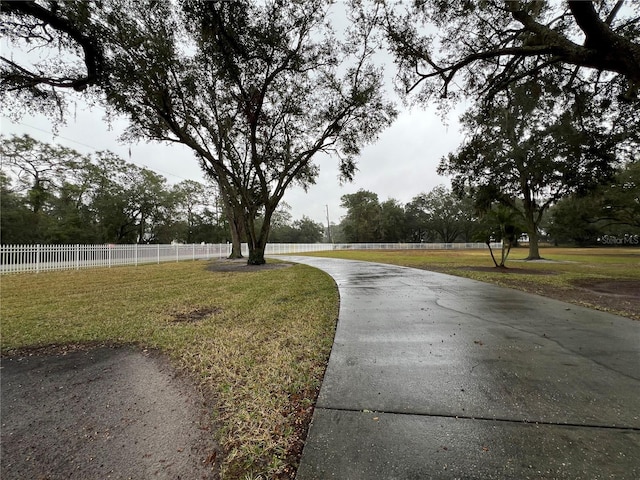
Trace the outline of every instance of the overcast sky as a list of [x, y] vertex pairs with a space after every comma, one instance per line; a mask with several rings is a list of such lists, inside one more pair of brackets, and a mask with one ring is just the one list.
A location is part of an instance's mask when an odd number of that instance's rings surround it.
[[[449, 178], [437, 176], [436, 169], [441, 157], [456, 149], [462, 140], [458, 125], [458, 117], [462, 109], [452, 111], [445, 125], [434, 107], [423, 109], [410, 109], [397, 105], [401, 112], [393, 125], [382, 132], [376, 142], [364, 148], [358, 160], [358, 171], [352, 183], [340, 185], [337, 159], [325, 156], [315, 158], [321, 169], [317, 182], [305, 193], [301, 187], [291, 187], [283, 199], [291, 206], [291, 213], [294, 220], [305, 215], [326, 225], [327, 205], [331, 222], [337, 224], [346, 212], [340, 207], [341, 196], [363, 189], [377, 193], [381, 202], [393, 198], [404, 204], [421, 192], [427, 192], [439, 184], [450, 185]], [[86, 154], [102, 150], [111, 150], [127, 161], [146, 167], [162, 175], [172, 184], [185, 179], [205, 181], [194, 155], [187, 147], [154, 143], [123, 144], [118, 141], [126, 126], [126, 120], [106, 122], [104, 110], [95, 107], [91, 109], [85, 108], [80, 98], [66, 119], [66, 125], [59, 126], [55, 134], [54, 122], [46, 117], [24, 115], [17, 124], [4, 116], [1, 117], [0, 131], [4, 136], [28, 134], [40, 141], [60, 144]], [[386, 76], [390, 78], [394, 73], [394, 65], [388, 60]], [[8, 45], [3, 42], [3, 51]]]

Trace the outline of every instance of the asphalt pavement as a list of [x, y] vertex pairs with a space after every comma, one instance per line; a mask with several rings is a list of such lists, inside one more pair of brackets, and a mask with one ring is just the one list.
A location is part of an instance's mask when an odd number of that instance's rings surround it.
[[640, 322], [517, 291], [470, 280], [422, 270], [364, 262], [296, 256], [278, 257], [320, 268], [334, 277], [340, 292], [340, 312], [334, 344], [296, 479], [539, 479], [640, 479]]

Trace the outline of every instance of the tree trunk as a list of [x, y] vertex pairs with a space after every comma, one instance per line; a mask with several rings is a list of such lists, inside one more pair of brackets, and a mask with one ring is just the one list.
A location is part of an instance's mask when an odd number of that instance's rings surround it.
[[537, 260], [541, 259], [539, 251], [539, 236], [536, 228], [534, 228], [532, 232], [529, 233], [529, 252], [528, 256], [525, 260]]
[[228, 259], [238, 259], [243, 258], [242, 252], [241, 237], [241, 225], [239, 226], [234, 219], [231, 214], [229, 219], [229, 226], [231, 235], [232, 243], [232, 249]]
[[238, 259], [243, 258], [241, 244], [245, 236], [244, 219], [239, 206], [233, 203], [229, 192], [231, 188], [229, 184], [220, 181], [221, 176], [216, 173], [211, 167], [207, 171], [211, 178], [215, 179], [218, 185], [220, 195], [222, 199], [222, 210], [227, 219], [231, 236], [232, 249], [228, 259]]
[[251, 245], [250, 243], [249, 248], [249, 256], [247, 264], [250, 265], [264, 265], [266, 262], [264, 255], [265, 248], [261, 244], [260, 246], [256, 245]]
[[256, 235], [255, 222], [255, 216], [252, 218], [247, 218], [246, 231], [247, 231], [249, 254], [248, 265], [264, 265], [266, 261], [264, 256], [265, 248], [267, 244], [269, 236], [272, 216], [277, 206], [277, 201], [276, 203], [266, 205], [262, 224], [258, 233]]
[[489, 249], [491, 257], [496, 267], [500, 267], [499, 266], [495, 258], [490, 242], [490, 240], [489, 239], [486, 243]]
[[[266, 263], [264, 256], [264, 253], [266, 242], [264, 233], [261, 228], [260, 235], [256, 235], [254, 221], [256, 219], [250, 219], [248, 225], [246, 225], [247, 235], [247, 240], [249, 252], [249, 257], [247, 263], [249, 265], [262, 265]], [[264, 223], [270, 221], [266, 214]]]
[[503, 239], [502, 243], [501, 252], [501, 260], [499, 265], [497, 265], [501, 268], [505, 268], [505, 265], [508, 254], [507, 247], [508, 243]]
[[539, 235], [537, 226], [533, 220], [528, 218], [527, 221], [528, 226], [527, 231], [529, 238], [529, 252], [528, 257], [524, 260], [537, 260], [541, 259], [539, 251]]
[[508, 240], [503, 239], [502, 248], [501, 262], [499, 266], [501, 268], [507, 268], [506, 263], [512, 247], [512, 242], [509, 238]]

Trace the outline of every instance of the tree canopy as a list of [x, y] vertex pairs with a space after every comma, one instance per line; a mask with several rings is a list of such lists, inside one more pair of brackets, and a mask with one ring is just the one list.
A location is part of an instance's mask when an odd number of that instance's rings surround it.
[[[461, 119], [468, 138], [456, 152], [443, 159], [439, 171], [453, 176], [452, 182], [455, 190], [462, 194], [470, 186], [479, 201], [487, 206], [496, 201], [520, 213], [530, 239], [530, 259], [539, 258], [537, 242], [539, 228], [544, 212], [558, 200], [574, 192], [584, 192], [611, 178], [617, 166], [632, 159], [640, 145], [637, 129], [630, 128], [626, 115], [618, 115], [616, 110], [600, 116], [606, 120], [591, 124], [585, 121], [584, 108], [592, 112], [595, 108], [591, 102], [575, 103], [567, 108], [556, 101], [556, 89], [551, 79], [546, 83], [539, 81], [521, 81], [496, 94], [490, 103], [478, 104]], [[596, 116], [591, 113], [586, 117], [593, 120]]]
[[379, 241], [380, 235], [380, 219], [381, 209], [378, 197], [376, 193], [360, 189], [357, 193], [351, 194], [346, 194], [341, 197], [341, 206], [348, 211], [342, 221], [342, 230], [345, 237], [346, 241], [356, 243], [366, 243]]
[[600, 186], [588, 195], [572, 195], [558, 202], [551, 210], [550, 221], [548, 227], [549, 234], [557, 243], [573, 243], [580, 246], [593, 245], [597, 243], [608, 244], [603, 239], [608, 236], [615, 239], [624, 245], [638, 245], [637, 239], [640, 234], [640, 159], [627, 164], [618, 171], [613, 181]]
[[462, 94], [477, 98], [489, 96], [524, 78], [535, 79], [539, 74], [552, 72], [563, 79], [561, 85], [569, 90], [579, 83], [589, 83], [596, 89], [611, 87], [615, 94], [636, 103], [640, 86], [640, 7], [637, 2], [611, 1], [584, 1], [550, 2], [515, 0], [508, 1], [496, 0], [481, 1], [457, 0], [453, 1], [416, 1], [407, 6], [390, 1], [387, 5], [384, 27], [399, 68], [399, 81], [406, 92], [419, 91], [422, 100], [438, 97], [455, 98]]
[[[416, 237], [417, 241], [434, 240], [446, 243], [452, 243], [459, 239], [466, 242], [471, 241], [474, 219], [474, 209], [468, 198], [457, 195], [445, 187], [441, 185], [436, 187], [427, 193], [422, 193], [414, 197], [406, 207], [407, 215], [416, 231]], [[425, 238], [428, 232], [431, 238]]]
[[[381, 46], [373, 25], [382, 26], [390, 49], [395, 56], [401, 88], [420, 102], [465, 97], [480, 101], [463, 117], [468, 140], [442, 164], [441, 171], [454, 175], [454, 188], [460, 192], [471, 185], [488, 197], [521, 211], [534, 241], [544, 210], [570, 192], [584, 193], [596, 180], [607, 178], [617, 164], [636, 156], [640, 142], [640, 5], [619, 0], [595, 2], [469, 1], [370, 2], [368, 12], [356, 1], [345, 36], [330, 27], [331, 1], [282, 2], [180, 0], [173, 2], [123, 0], [47, 2], [1, 0], [2, 31], [10, 41], [59, 50], [53, 57], [1, 57], [1, 100], [16, 100], [18, 108], [64, 108], [63, 89], [82, 91], [104, 101], [112, 113], [126, 116], [131, 121], [127, 137], [188, 145], [207, 174], [216, 181], [235, 241], [246, 235], [250, 251], [249, 263], [262, 263], [273, 216], [287, 188], [294, 183], [308, 188], [318, 176], [318, 153], [331, 153], [338, 159], [343, 179], [352, 179], [360, 149], [393, 120], [396, 111], [383, 94], [382, 72], [373, 64], [373, 55]], [[469, 235], [442, 228], [437, 234], [418, 200], [404, 208], [395, 201], [377, 202], [374, 238], [396, 241], [403, 238], [461, 238]], [[357, 224], [345, 221], [343, 231], [350, 235]], [[38, 205], [39, 190], [34, 188], [30, 207]]]
[[2, 186], [2, 243], [119, 243], [220, 242], [228, 240], [224, 220], [217, 210], [218, 194], [213, 186], [187, 180], [170, 187], [163, 177], [147, 169], [125, 161], [110, 152], [98, 152], [88, 157], [68, 148], [43, 143], [26, 136], [0, 139], [0, 153], [3, 159]]

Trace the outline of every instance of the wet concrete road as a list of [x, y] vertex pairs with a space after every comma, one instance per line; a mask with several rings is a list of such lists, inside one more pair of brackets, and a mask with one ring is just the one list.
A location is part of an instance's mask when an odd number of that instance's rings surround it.
[[640, 479], [640, 322], [470, 280], [419, 270], [371, 263], [307, 257], [285, 257], [324, 270], [334, 277], [340, 290], [341, 304], [335, 341], [297, 478], [306, 479], [542, 478], [575, 479], [618, 478]]

